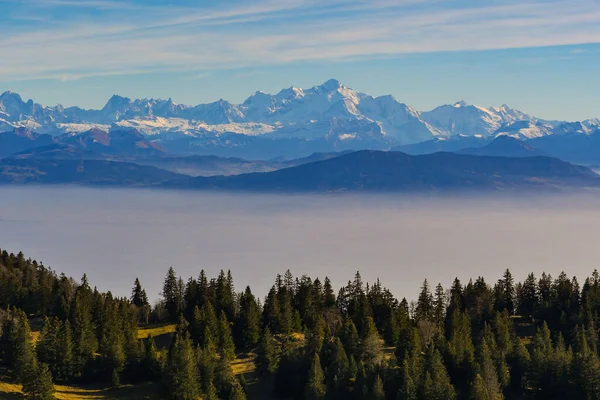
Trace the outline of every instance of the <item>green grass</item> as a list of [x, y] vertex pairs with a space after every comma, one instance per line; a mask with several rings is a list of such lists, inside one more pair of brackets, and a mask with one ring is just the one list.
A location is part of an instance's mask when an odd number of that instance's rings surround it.
[[[141, 400], [146, 399], [150, 400], [161, 399], [157, 394], [158, 388], [157, 384], [151, 383], [136, 385], [125, 385], [113, 388], [86, 387], [66, 386], [59, 385], [55, 386], [56, 391], [55, 396], [58, 400], [76, 400], [99, 399], [114, 399]], [[0, 398], [8, 400], [13, 399], [25, 399], [22, 394], [20, 385], [3, 382], [0, 382]]]

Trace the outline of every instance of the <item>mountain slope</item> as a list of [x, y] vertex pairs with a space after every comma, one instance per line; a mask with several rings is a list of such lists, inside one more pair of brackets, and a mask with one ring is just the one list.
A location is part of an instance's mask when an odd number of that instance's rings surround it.
[[528, 141], [527, 143], [549, 155], [571, 162], [586, 164], [595, 164], [600, 163], [600, 128], [591, 134], [571, 133], [558, 135], [553, 135], [539, 138]]
[[48, 184], [65, 184], [135, 186], [151, 186], [170, 181], [176, 181], [184, 178], [184, 176], [149, 166], [142, 166], [132, 163], [97, 160], [42, 160], [20, 159], [2, 159], [0, 163], [0, 183], [21, 184], [25, 183]]
[[173, 187], [205, 189], [294, 192], [365, 191], [407, 191], [458, 190], [472, 189], [481, 190], [508, 190], [542, 188], [553, 189], [564, 187], [598, 186], [600, 178], [587, 168], [572, 165], [554, 158], [544, 157], [515, 158], [474, 156], [449, 153], [438, 153], [430, 155], [412, 156], [398, 152], [360, 151], [331, 159], [266, 173], [245, 174], [227, 177], [208, 177], [196, 178], [167, 185]]
[[498, 137], [486, 146], [478, 148], [468, 148], [457, 152], [460, 154], [466, 154], [484, 156], [507, 157], [529, 157], [542, 156], [546, 155], [544, 152], [529, 145], [529, 142], [525, 142], [510, 136], [505, 136], [503, 135]]
[[398, 151], [413, 155], [419, 155], [430, 154], [438, 152], [456, 152], [468, 148], [477, 148], [485, 146], [491, 142], [490, 138], [478, 136], [472, 136], [456, 135], [448, 138], [438, 138], [414, 144], [398, 146], [391, 149], [394, 151]]
[[338, 153], [314, 153], [308, 157], [289, 160], [249, 160], [232, 157], [227, 158], [212, 155], [206, 156], [164, 157], [136, 160], [136, 163], [143, 165], [150, 165], [173, 172], [179, 173], [192, 176], [198, 176], [235, 175], [244, 173], [259, 172], [268, 172], [280, 169], [333, 158], [346, 154], [346, 152]]
[[5, 157], [15, 153], [42, 146], [47, 146], [55, 142], [55, 139], [49, 135], [41, 135], [31, 131], [31, 130], [24, 128], [15, 128], [11, 131], [0, 133], [0, 158]]

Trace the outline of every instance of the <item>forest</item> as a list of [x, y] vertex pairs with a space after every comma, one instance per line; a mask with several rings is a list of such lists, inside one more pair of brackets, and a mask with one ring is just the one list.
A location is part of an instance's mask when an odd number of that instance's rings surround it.
[[[381, 282], [365, 283], [358, 272], [346, 285], [336, 290], [328, 278], [294, 277], [290, 271], [278, 276], [265, 298], [258, 298], [249, 287], [237, 291], [231, 272], [221, 271], [216, 278], [207, 277], [204, 271], [184, 281], [171, 267], [165, 276], [161, 298], [152, 305], [139, 279], [135, 280], [130, 298], [120, 298], [94, 288], [85, 275], [76, 281], [18, 253], [0, 252], [0, 380], [20, 385], [23, 399], [55, 399], [55, 385], [95, 385], [116, 386], [154, 382], [159, 398], [177, 400], [266, 398], [271, 399], [434, 400], [565, 399], [600, 399], [600, 368], [598, 326], [600, 306], [600, 274], [595, 270], [581, 285], [575, 277], [529, 274], [523, 282], [515, 282], [509, 270], [499, 272], [500, 280], [490, 284], [480, 277], [461, 282], [457, 277], [448, 289], [424, 280], [417, 300], [397, 299]], [[166, 343], [159, 344], [158, 337], [139, 337], [138, 331], [149, 326], [174, 326]], [[232, 365], [241, 358], [252, 360], [253, 368], [250, 373], [235, 373]]]

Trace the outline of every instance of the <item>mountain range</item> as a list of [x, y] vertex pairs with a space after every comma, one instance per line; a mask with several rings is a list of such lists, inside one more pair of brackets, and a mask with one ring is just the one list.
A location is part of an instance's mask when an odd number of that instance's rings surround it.
[[567, 134], [590, 135], [599, 129], [600, 122], [597, 118], [578, 122], [551, 121], [540, 119], [504, 105], [497, 107], [483, 107], [462, 102], [441, 106], [429, 111], [421, 112], [389, 96], [375, 97], [354, 91], [336, 80], [332, 79], [322, 84], [306, 89], [290, 87], [274, 95], [257, 92], [240, 104], [233, 104], [224, 100], [192, 106], [177, 104], [171, 100], [143, 99], [131, 99], [114, 94], [101, 110], [88, 110], [77, 107], [43, 106], [31, 100], [25, 101], [17, 93], [5, 92], [0, 95], [0, 132], [24, 127], [35, 133], [54, 136], [79, 134], [92, 131], [125, 131], [134, 129], [151, 142], [172, 153], [210, 155], [263, 159], [281, 156], [296, 158], [319, 152], [367, 149], [387, 149], [438, 139], [448, 139], [460, 136], [491, 138], [502, 135], [525, 139]]
[[543, 120], [506, 106], [487, 108], [460, 102], [421, 112], [388, 96], [374, 97], [352, 90], [334, 79], [306, 90], [292, 87], [273, 95], [257, 92], [239, 105], [223, 101], [193, 106], [178, 105], [171, 100], [131, 99], [114, 95], [101, 110], [42, 106], [11, 92], [0, 94], [0, 183], [35, 183], [134, 186], [201, 189], [279, 191], [410, 191], [552, 189], [599, 187], [599, 177], [589, 169], [575, 164], [600, 165], [600, 119], [575, 122]]
[[599, 187], [600, 177], [587, 168], [570, 164], [551, 157], [499, 157], [464, 155], [442, 152], [429, 155], [411, 156], [404, 153], [363, 150], [333, 158], [266, 173], [253, 173], [228, 176], [199, 177], [165, 183], [167, 187], [202, 189], [272, 192], [334, 192], [357, 191], [380, 192], [422, 192], [480, 190], [506, 191], [536, 189], [534, 190]]

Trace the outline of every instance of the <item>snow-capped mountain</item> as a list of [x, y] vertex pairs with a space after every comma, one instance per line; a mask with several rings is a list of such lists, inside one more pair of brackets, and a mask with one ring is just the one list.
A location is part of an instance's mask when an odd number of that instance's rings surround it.
[[286, 140], [288, 144], [304, 142], [324, 143], [315, 149], [319, 151], [333, 151], [341, 149], [378, 148], [383, 149], [440, 138], [448, 138], [458, 135], [490, 137], [506, 135], [522, 139], [528, 139], [550, 135], [574, 133], [589, 134], [600, 128], [600, 121], [596, 119], [570, 123], [541, 120], [505, 105], [487, 108], [462, 102], [440, 106], [430, 111], [420, 112], [390, 96], [375, 97], [355, 91], [336, 80], [332, 79], [320, 85], [305, 89], [290, 87], [273, 95], [257, 91], [240, 104], [233, 104], [224, 100], [193, 106], [177, 104], [171, 100], [147, 99], [132, 99], [116, 95], [112, 96], [103, 108], [96, 110], [85, 110], [78, 107], [43, 106], [30, 100], [24, 101], [17, 93], [7, 92], [0, 95], [0, 132], [23, 127], [39, 133], [56, 135], [65, 134], [75, 135], [94, 130], [134, 129], [163, 143], [172, 140], [186, 140], [222, 146], [236, 146], [262, 139], [270, 141]]

